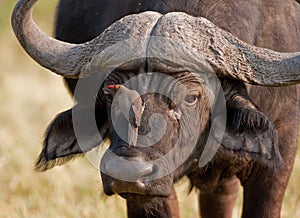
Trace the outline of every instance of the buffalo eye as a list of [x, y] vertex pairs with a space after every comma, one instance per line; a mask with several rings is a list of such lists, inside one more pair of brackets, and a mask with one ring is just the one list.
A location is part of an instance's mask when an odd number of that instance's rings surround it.
[[199, 93], [189, 93], [191, 94], [187, 94], [184, 100], [185, 105], [190, 106], [194, 106], [197, 102], [200, 97]]

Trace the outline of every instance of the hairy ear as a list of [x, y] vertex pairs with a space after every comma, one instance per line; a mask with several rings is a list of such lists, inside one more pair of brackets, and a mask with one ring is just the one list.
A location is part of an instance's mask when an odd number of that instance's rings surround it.
[[[74, 158], [81, 155], [86, 152], [99, 145], [105, 137], [107, 133], [107, 124], [106, 120], [107, 118], [106, 111], [100, 107], [93, 110], [89, 107], [85, 105], [77, 105], [71, 109], [57, 115], [48, 127], [45, 136], [43, 148], [36, 162], [35, 167], [36, 171], [45, 171], [52, 168], [57, 165], [61, 165]], [[91, 124], [91, 120], [98, 125], [94, 128]], [[75, 135], [74, 127], [74, 123], [78, 129]], [[81, 140], [78, 140], [79, 136]]]
[[245, 155], [249, 156], [262, 164], [267, 165], [271, 167], [282, 164], [282, 159], [279, 151], [277, 137], [277, 132], [274, 126], [270, 120], [262, 113], [256, 110], [242, 109], [228, 109], [228, 117], [226, 129], [225, 134], [222, 141], [222, 145], [226, 148], [232, 150], [236, 152], [240, 152]]
[[227, 120], [225, 133], [221, 143], [224, 148], [234, 151], [235, 153], [247, 156], [262, 164], [266, 165], [270, 167], [280, 166], [283, 162], [282, 158], [279, 151], [278, 142], [278, 138], [276, 128], [266, 115], [261, 112], [251, 101], [246, 91], [245, 85], [239, 82], [227, 80], [228, 81], [223, 81], [223, 87], [226, 87], [227, 91], [226, 99], [227, 109]]

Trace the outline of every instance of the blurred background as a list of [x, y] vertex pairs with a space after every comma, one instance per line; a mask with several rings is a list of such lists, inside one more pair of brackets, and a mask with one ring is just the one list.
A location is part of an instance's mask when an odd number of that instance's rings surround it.
[[[91, 165], [85, 158], [78, 159], [63, 166], [55, 168], [44, 173], [37, 173], [33, 170], [34, 162], [41, 150], [44, 131], [51, 120], [58, 113], [71, 107], [72, 101], [65, 88], [61, 78], [37, 65], [23, 50], [18, 43], [12, 31], [10, 24], [10, 15], [17, 0], [0, 0], [0, 217], [99, 217], [103, 218], [114, 217], [126, 217], [125, 201], [117, 196], [108, 197], [104, 195], [98, 170]], [[291, 179], [284, 200], [282, 218], [300, 217], [300, 148], [298, 153]], [[57, 0], [44, 0], [38, 2], [34, 10], [34, 18], [40, 27], [48, 34], [52, 35]], [[198, 217], [197, 193], [193, 192], [188, 195], [188, 182], [184, 180], [176, 185], [178, 195], [180, 203], [181, 217], [185, 218]], [[234, 217], [240, 217], [242, 201], [242, 188], [234, 212]]]

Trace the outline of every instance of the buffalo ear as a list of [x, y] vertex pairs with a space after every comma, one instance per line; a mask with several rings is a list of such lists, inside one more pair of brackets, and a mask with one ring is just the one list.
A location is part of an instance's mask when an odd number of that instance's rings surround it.
[[225, 148], [249, 157], [262, 164], [271, 167], [277, 166], [282, 164], [282, 158], [279, 151], [278, 144], [278, 139], [277, 132], [272, 122], [260, 111], [253, 107], [243, 107], [241, 108], [227, 108], [227, 121], [225, 133], [221, 144]]
[[[86, 152], [99, 145], [105, 137], [107, 132], [107, 127], [106, 116], [105, 112], [101, 109], [95, 109], [96, 114], [91, 112], [90, 108], [85, 106], [77, 105], [71, 109], [61, 113], [56, 116], [53, 120], [48, 127], [46, 132], [42, 150], [35, 164], [35, 169], [38, 171], [45, 171], [52, 168], [57, 165], [61, 165], [74, 158], [81, 155]], [[85, 144], [80, 146], [79, 145], [77, 138], [74, 131], [74, 123], [72, 122], [76, 122], [76, 126], [80, 125], [80, 131], [81, 144]], [[92, 118], [94, 121], [96, 117], [97, 123], [98, 128], [91, 128], [89, 122]], [[100, 113], [103, 116], [96, 115]], [[73, 119], [74, 114], [76, 119]]]

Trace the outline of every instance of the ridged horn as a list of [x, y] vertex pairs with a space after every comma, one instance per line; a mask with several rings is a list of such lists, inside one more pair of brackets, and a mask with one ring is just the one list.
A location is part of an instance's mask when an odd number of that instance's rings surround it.
[[[243, 42], [233, 35], [221, 29], [206, 19], [203, 18], [190, 16], [184, 13], [174, 12], [165, 15], [158, 23], [155, 29], [152, 33], [152, 36], [165, 37], [173, 39], [188, 47], [193, 48], [189, 50], [185, 50], [186, 53], [181, 56], [187, 59], [194, 59], [195, 54], [201, 54], [210, 64], [218, 75], [222, 77], [228, 77], [252, 84], [268, 86], [279, 86], [296, 84], [300, 82], [300, 52], [292, 53], [282, 53], [263, 48], [256, 47]], [[163, 45], [156, 45], [157, 51], [162, 50]]]

